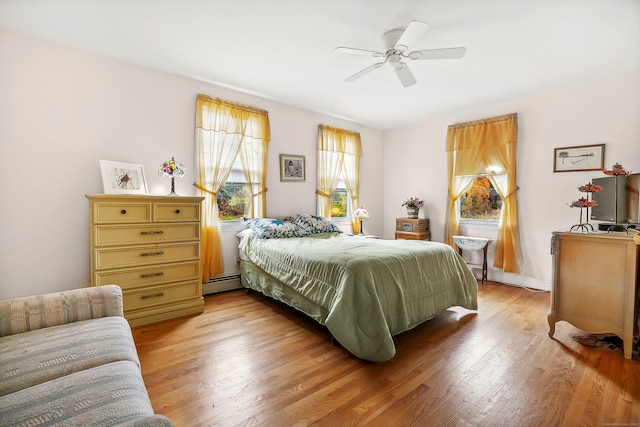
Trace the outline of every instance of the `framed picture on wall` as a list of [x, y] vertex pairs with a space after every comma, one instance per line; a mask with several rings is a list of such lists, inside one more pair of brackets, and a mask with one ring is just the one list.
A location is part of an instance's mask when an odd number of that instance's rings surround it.
[[605, 144], [590, 145], [554, 148], [554, 172], [586, 171], [595, 170], [602, 170], [604, 167], [604, 154]]
[[104, 192], [106, 194], [148, 194], [148, 188], [143, 166], [141, 165], [118, 162], [102, 160], [100, 160], [101, 169]]
[[282, 154], [280, 156], [280, 181], [285, 182], [305, 182], [305, 156]]

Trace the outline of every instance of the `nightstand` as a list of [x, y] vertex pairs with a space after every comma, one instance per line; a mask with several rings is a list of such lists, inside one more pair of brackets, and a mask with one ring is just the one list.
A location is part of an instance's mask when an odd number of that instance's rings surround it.
[[396, 224], [395, 239], [416, 240], [430, 240], [429, 219], [421, 218], [414, 219], [408, 218], [396, 218]]

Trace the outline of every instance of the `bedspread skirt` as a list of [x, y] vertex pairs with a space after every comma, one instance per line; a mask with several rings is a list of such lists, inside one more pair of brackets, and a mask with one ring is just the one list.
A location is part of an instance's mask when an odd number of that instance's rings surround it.
[[302, 238], [280, 239], [259, 239], [251, 235], [244, 236], [240, 243], [241, 281], [243, 285], [287, 304], [306, 314], [327, 327], [336, 340], [356, 357], [375, 362], [386, 361], [395, 355], [393, 335], [406, 331], [456, 305], [471, 310], [477, 310], [477, 281], [460, 256], [450, 246], [435, 242], [362, 239], [333, 233]]

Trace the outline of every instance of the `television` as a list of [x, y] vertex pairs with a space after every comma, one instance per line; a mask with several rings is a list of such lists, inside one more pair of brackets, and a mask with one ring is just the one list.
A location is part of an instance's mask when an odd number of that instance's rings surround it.
[[[636, 228], [640, 222], [640, 201], [639, 197], [640, 181], [640, 173], [636, 173], [628, 176], [608, 176], [591, 179], [593, 184], [601, 186], [603, 190], [591, 194], [593, 200], [598, 204], [592, 208], [590, 217], [592, 220], [603, 221], [612, 224], [628, 224]], [[616, 186], [617, 188], [617, 198], [616, 195]]]

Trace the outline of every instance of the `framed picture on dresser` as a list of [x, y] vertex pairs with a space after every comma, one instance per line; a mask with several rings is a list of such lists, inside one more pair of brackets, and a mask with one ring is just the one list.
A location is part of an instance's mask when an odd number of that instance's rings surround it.
[[143, 166], [142, 165], [118, 162], [104, 160], [100, 160], [103, 188], [105, 194], [148, 194], [148, 188]]

